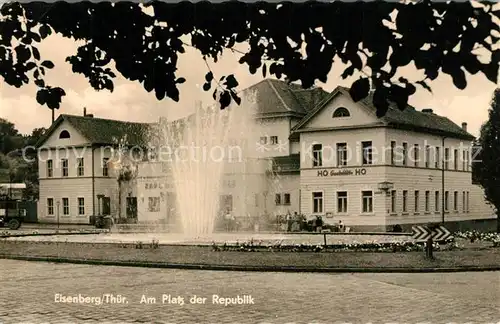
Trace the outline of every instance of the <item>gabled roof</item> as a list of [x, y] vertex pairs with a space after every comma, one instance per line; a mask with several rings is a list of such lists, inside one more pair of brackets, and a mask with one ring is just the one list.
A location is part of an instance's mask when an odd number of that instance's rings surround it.
[[260, 117], [264, 117], [277, 115], [290, 116], [296, 116], [302, 118], [310, 110], [326, 97], [328, 93], [320, 88], [303, 89], [300, 85], [294, 84], [289, 84], [285, 81], [273, 79], [265, 79], [242, 91], [249, 91], [256, 90], [257, 109], [256, 114]]
[[[437, 115], [433, 113], [422, 112], [409, 105], [402, 111], [397, 108], [396, 104], [390, 103], [389, 108], [385, 116], [379, 119], [385, 126], [434, 134], [468, 140], [473, 140], [474, 136], [462, 129], [462, 128], [446, 117]], [[308, 122], [330, 102], [336, 95], [341, 94], [350, 97], [349, 89], [344, 87], [339, 86], [317, 106], [306, 115], [292, 130], [292, 132], [300, 132]], [[371, 110], [375, 115], [376, 109], [373, 103], [373, 92], [358, 103]]]
[[36, 146], [40, 147], [65, 120], [71, 125], [83, 136], [89, 141], [89, 144], [98, 144], [103, 145], [116, 144], [118, 141], [126, 136], [126, 145], [146, 145], [148, 142], [149, 134], [152, 124], [144, 123], [129, 122], [107, 119], [84, 116], [69, 115], [63, 114], [58, 117], [41, 139], [37, 142]]

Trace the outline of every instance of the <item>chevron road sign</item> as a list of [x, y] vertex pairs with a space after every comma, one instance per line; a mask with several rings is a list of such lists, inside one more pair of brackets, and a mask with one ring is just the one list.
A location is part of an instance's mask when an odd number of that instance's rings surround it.
[[413, 226], [412, 229], [413, 233], [412, 238], [417, 241], [426, 241], [431, 235], [432, 234], [430, 229], [425, 226]]
[[432, 230], [432, 236], [433, 240], [437, 242], [444, 241], [448, 239], [453, 237], [451, 233], [443, 226], [438, 226]]

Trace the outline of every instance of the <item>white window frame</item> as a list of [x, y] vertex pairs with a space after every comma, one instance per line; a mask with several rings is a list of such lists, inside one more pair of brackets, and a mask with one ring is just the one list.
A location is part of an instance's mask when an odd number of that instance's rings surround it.
[[425, 167], [428, 168], [430, 167], [430, 145], [426, 145], [425, 150], [425, 154], [424, 152], [425, 158]]
[[[324, 191], [320, 190], [321, 191], [314, 191], [311, 193], [312, 205], [312, 209], [311, 207], [312, 214], [316, 214], [315, 215], [319, 214], [323, 214], [324, 210], [324, 203], [325, 205], [324, 196]], [[319, 211], [315, 211], [315, 200], [317, 199], [321, 199], [321, 203], [319, 206], [321, 210]], [[321, 198], [316, 198], [313, 196], [317, 193], [321, 193]]]
[[60, 160], [61, 166], [61, 177], [69, 177], [69, 162], [67, 158], [64, 158]]
[[[373, 163], [373, 143], [370, 139], [370, 141], [362, 141], [361, 144], [362, 149], [361, 152], [361, 164], [364, 165], [372, 165]], [[366, 147], [364, 146], [367, 145]]]
[[279, 136], [270, 136], [270, 145], [277, 145], [279, 144], [278, 137]]
[[454, 191], [453, 202], [453, 211], [458, 212], [458, 191]]
[[448, 212], [449, 210], [449, 191], [445, 191], [445, 195], [444, 200], [445, 203], [444, 208], [445, 212]]
[[340, 143], [336, 143], [336, 153], [337, 167], [347, 166], [348, 162], [348, 154], [347, 143], [345, 142], [338, 142]]
[[265, 136], [261, 136], [259, 140], [260, 144], [263, 145], [267, 145], [267, 137]]
[[391, 200], [390, 213], [397, 213], [397, 191], [395, 190], [391, 190], [390, 196]]
[[54, 174], [53, 165], [53, 161], [54, 160], [51, 159], [47, 160], [46, 168], [47, 176], [48, 178], [52, 178]]
[[395, 165], [396, 164], [395, 160], [395, 156], [396, 146], [397, 145], [396, 141], [391, 141], [390, 146], [391, 150], [390, 151], [390, 163], [391, 165]]
[[441, 200], [440, 194], [441, 196], [440, 191], [437, 191], [437, 189], [434, 193], [434, 199], [435, 211], [436, 213], [440, 211], [440, 205], [441, 203], [440, 198]]
[[[286, 206], [290, 206], [291, 204], [291, 194], [289, 193], [283, 193], [282, 202], [282, 204]], [[288, 196], [288, 202], [286, 198], [286, 197]]]
[[408, 144], [407, 142], [403, 142], [402, 145], [403, 155], [403, 159], [402, 164], [403, 166], [407, 166], [408, 164]]
[[459, 169], [459, 165], [458, 161], [459, 151], [458, 149], [454, 149], [454, 169], [457, 170]]
[[148, 212], [160, 212], [161, 197], [148, 197]]
[[436, 146], [435, 148], [434, 161], [435, 165], [435, 169], [440, 169], [441, 167], [440, 163], [441, 161], [441, 152], [440, 147]]
[[408, 211], [408, 190], [403, 190], [402, 193], [402, 213], [407, 213]]
[[413, 156], [414, 162], [414, 166], [417, 167], [419, 166], [420, 154], [420, 148], [419, 144], [414, 144], [413, 150], [414, 148]]
[[84, 158], [82, 157], [78, 158], [77, 159], [77, 176], [81, 177], [85, 175], [84, 168]]
[[[361, 210], [363, 214], [372, 214], [374, 209], [374, 197], [373, 190], [362, 190], [361, 193]], [[365, 208], [365, 198], [368, 201], [366, 210]], [[364, 196], [364, 193], [370, 193], [370, 196]], [[370, 207], [372, 208], [367, 208]]]
[[450, 151], [450, 147], [449, 149], [448, 147], [444, 149], [444, 156], [443, 160], [444, 164], [444, 168], [445, 170], [449, 170]]
[[107, 157], [103, 158], [102, 159], [102, 176], [105, 177], [109, 177], [109, 160], [111, 160]]
[[419, 213], [420, 211], [420, 192], [419, 190], [415, 190], [414, 193], [414, 213]]
[[424, 212], [428, 213], [429, 211], [430, 213], [430, 191], [426, 190], [428, 191], [425, 191], [425, 208]]

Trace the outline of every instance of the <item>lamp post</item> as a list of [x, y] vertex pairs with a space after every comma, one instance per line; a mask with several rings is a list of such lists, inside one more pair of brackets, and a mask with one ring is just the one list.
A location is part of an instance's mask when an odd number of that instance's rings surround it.
[[445, 220], [445, 149], [444, 145], [446, 137], [442, 137], [442, 141], [441, 145], [442, 149], [442, 168], [441, 181], [442, 179], [441, 188], [442, 194], [441, 217], [441, 222], [444, 226]]
[[56, 206], [57, 204], [57, 229], [59, 230], [60, 223], [59, 223], [60, 207], [60, 201], [57, 201]]

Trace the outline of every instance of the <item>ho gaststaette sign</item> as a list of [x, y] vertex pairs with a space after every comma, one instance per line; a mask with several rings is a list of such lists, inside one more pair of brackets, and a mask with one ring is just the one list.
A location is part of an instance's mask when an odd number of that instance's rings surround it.
[[367, 171], [365, 168], [355, 168], [357, 169], [352, 169], [332, 170], [319, 170], [317, 171], [317, 175], [318, 177], [339, 176], [349, 176], [353, 175], [358, 176], [366, 175]]

